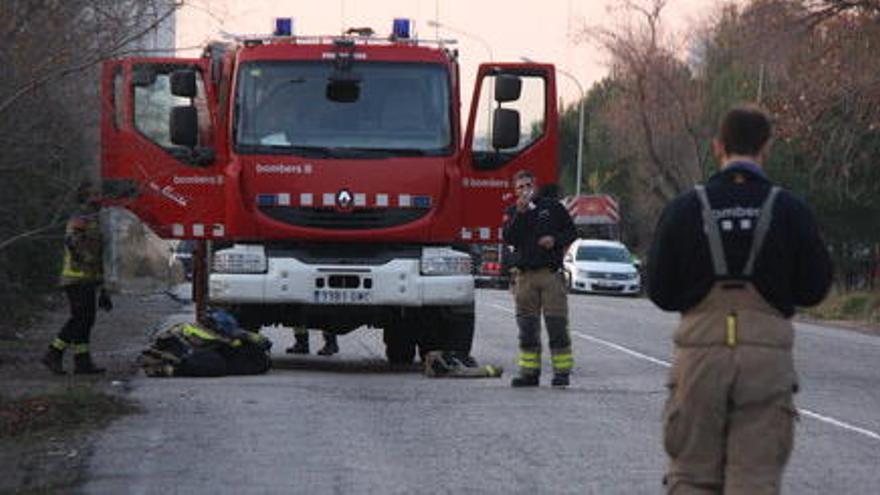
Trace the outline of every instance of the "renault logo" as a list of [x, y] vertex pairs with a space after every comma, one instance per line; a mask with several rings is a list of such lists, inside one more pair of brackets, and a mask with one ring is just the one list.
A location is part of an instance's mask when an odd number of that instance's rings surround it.
[[342, 189], [337, 193], [336, 198], [336, 205], [340, 210], [347, 211], [352, 209], [353, 201], [353, 196], [351, 192], [346, 189]]

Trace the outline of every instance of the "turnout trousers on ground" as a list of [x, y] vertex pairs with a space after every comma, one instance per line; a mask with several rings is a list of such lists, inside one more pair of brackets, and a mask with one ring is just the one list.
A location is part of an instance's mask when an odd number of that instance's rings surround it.
[[519, 271], [516, 276], [514, 290], [516, 309], [516, 318], [519, 330], [519, 344], [520, 348], [519, 363], [520, 373], [524, 375], [539, 375], [541, 370], [541, 315], [543, 315], [549, 338], [549, 345], [554, 372], [558, 374], [568, 374], [574, 365], [568, 323], [567, 293], [563, 274], [556, 270], [544, 268]]
[[707, 297], [696, 307], [684, 314], [675, 336], [675, 355], [668, 382], [669, 396], [664, 412], [663, 425], [664, 447], [670, 459], [666, 479], [668, 494], [704, 494], [747, 495], [776, 494], [780, 492], [782, 474], [793, 446], [793, 432], [796, 413], [792, 400], [797, 383], [792, 354], [793, 325], [767, 303], [749, 283], [727, 284], [718, 282]]

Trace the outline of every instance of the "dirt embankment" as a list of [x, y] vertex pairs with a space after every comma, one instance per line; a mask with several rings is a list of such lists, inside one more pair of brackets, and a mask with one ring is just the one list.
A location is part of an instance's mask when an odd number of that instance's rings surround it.
[[[0, 493], [61, 493], [77, 485], [81, 480], [92, 446], [91, 433], [123, 414], [136, 413], [137, 407], [125, 398], [126, 382], [138, 371], [136, 360], [155, 328], [168, 314], [181, 310], [182, 306], [164, 293], [160, 284], [140, 282], [126, 285], [125, 289], [114, 297], [115, 308], [111, 313], [99, 312], [92, 336], [93, 353], [97, 364], [107, 368], [106, 374], [93, 377], [76, 375], [54, 376], [39, 363], [40, 357], [67, 317], [66, 301], [59, 295], [55, 309], [29, 328], [22, 328], [10, 339], [0, 340]], [[73, 367], [68, 355], [64, 366], [68, 371]]]

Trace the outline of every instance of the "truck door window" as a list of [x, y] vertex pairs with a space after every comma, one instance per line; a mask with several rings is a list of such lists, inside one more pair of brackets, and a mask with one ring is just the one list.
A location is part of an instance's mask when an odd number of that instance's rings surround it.
[[[534, 76], [520, 76], [522, 81], [522, 90], [520, 99], [516, 101], [503, 103], [503, 107], [519, 111], [521, 119], [521, 136], [519, 145], [515, 148], [503, 152], [508, 153], [515, 153], [526, 148], [543, 136], [545, 132], [545, 81], [542, 77]], [[474, 152], [494, 152], [492, 145], [492, 118], [493, 112], [497, 105], [494, 98], [495, 76], [488, 76], [482, 81], [481, 91], [474, 129], [473, 148]]]
[[[134, 90], [134, 123], [136, 128], [140, 133], [159, 146], [170, 151], [178, 151], [182, 148], [171, 143], [169, 122], [172, 108], [189, 104], [189, 98], [172, 95], [170, 87], [170, 74], [181, 66], [151, 66], [157, 73], [151, 85], [135, 85]], [[209, 108], [207, 102], [204, 85], [201, 73], [197, 71], [197, 95], [192, 102], [198, 111], [199, 125], [199, 146], [207, 146], [212, 143], [207, 142], [212, 134]]]

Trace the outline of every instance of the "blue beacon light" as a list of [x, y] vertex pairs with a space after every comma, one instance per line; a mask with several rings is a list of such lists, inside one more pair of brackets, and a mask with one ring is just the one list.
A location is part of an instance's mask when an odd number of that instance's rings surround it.
[[399, 39], [410, 39], [411, 20], [406, 18], [396, 18], [393, 22], [393, 37]]
[[275, 19], [275, 27], [273, 35], [276, 36], [292, 36], [293, 28], [293, 19], [289, 17], [280, 17]]

